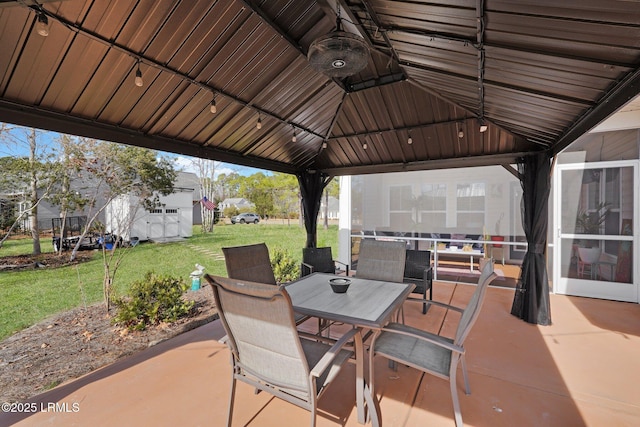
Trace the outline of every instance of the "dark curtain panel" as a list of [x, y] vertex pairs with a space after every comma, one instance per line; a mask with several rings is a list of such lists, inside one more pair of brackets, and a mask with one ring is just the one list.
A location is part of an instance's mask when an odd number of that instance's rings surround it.
[[302, 197], [302, 203], [305, 227], [307, 233], [306, 248], [315, 248], [317, 243], [317, 219], [321, 204], [322, 193], [332, 178], [327, 174], [315, 171], [305, 171], [297, 175], [298, 180]]
[[550, 190], [550, 174], [551, 168], [550, 157], [545, 153], [524, 157], [518, 164], [520, 179], [523, 190], [522, 209], [523, 218], [522, 222], [528, 245], [528, 249], [524, 257], [512, 307], [511, 314], [533, 324], [547, 325], [551, 324], [551, 318], [549, 298], [549, 285], [547, 271], [546, 258], [548, 220], [548, 201]]

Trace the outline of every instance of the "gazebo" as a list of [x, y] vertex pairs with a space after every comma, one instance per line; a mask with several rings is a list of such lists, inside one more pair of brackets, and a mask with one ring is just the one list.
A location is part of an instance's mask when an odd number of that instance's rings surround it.
[[512, 312], [532, 323], [549, 324], [548, 287], [544, 256], [547, 230], [546, 217], [551, 159], [569, 144], [640, 93], [640, 10], [627, 2], [606, 0], [553, 2], [502, 1], [416, 2], [367, 0], [267, 1], [244, 0], [184, 1], [1, 0], [0, 9], [0, 121], [294, 174], [298, 177], [303, 197], [309, 248], [315, 246], [315, 226], [322, 190], [332, 176], [502, 164], [517, 174], [523, 184], [528, 248]]

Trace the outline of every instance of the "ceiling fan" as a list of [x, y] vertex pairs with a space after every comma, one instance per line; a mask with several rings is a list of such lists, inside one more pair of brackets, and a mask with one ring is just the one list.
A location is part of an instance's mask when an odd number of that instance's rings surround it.
[[357, 35], [343, 31], [341, 25], [340, 10], [338, 9], [335, 30], [316, 39], [312, 43], [309, 49], [307, 57], [310, 64], [313, 68], [332, 78], [343, 78], [355, 74], [365, 68], [368, 63], [369, 57], [369, 47], [363, 38]]

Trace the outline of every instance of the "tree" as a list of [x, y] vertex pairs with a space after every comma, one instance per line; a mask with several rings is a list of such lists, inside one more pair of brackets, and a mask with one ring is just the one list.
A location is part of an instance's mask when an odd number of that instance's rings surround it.
[[57, 167], [56, 163], [52, 162], [53, 153], [48, 145], [43, 141], [43, 134], [35, 129], [8, 126], [4, 123], [0, 130], [0, 139], [5, 146], [18, 146], [21, 150], [28, 151], [28, 156], [15, 156], [13, 161], [9, 162], [12, 166], [10, 170], [3, 170], [5, 184], [2, 187], [11, 187], [11, 191], [15, 193], [23, 193], [27, 208], [23, 210], [10, 230], [5, 239], [23, 217], [28, 215], [33, 243], [32, 254], [37, 255], [41, 253], [41, 249], [38, 222], [38, 206], [43, 199], [47, 197], [56, 179]]
[[[122, 220], [127, 224], [117, 224], [118, 229], [132, 226], [138, 206], [151, 210], [159, 205], [159, 195], [167, 195], [172, 193], [176, 174], [171, 162], [164, 158], [158, 157], [155, 151], [112, 143], [81, 138], [77, 141], [85, 155], [76, 159], [81, 165], [81, 173], [87, 183], [84, 203], [89, 209], [85, 226], [71, 254], [71, 260], [75, 259], [83, 240], [91, 230], [99, 215], [115, 198], [127, 195], [137, 201], [132, 206], [134, 213]], [[122, 242], [116, 239], [110, 251], [106, 251], [106, 244], [102, 248], [104, 269], [103, 282], [103, 289], [107, 313], [109, 310], [113, 283], [118, 269], [128, 249], [119, 252], [115, 251]]]
[[[26, 193], [22, 185], [26, 186], [28, 181], [29, 172], [28, 171], [29, 166], [27, 158], [5, 157], [0, 159], [0, 168], [3, 172], [0, 176], [0, 188], [8, 189], [9, 192], [21, 198], [24, 203], [26, 203]], [[17, 217], [14, 212], [16, 203], [10, 201], [4, 204], [2, 215], [4, 220], [8, 220], [2, 227], [10, 226], [0, 241], [0, 248], [2, 248], [4, 242], [21, 222], [23, 218], [29, 216], [40, 203], [48, 194], [50, 188], [46, 188], [41, 193], [36, 203], [31, 205], [25, 209], [21, 210]], [[54, 182], [50, 180], [49, 184]]]
[[274, 204], [272, 188], [272, 182], [262, 172], [258, 172], [242, 180], [239, 191], [241, 196], [250, 200], [255, 206], [256, 213], [263, 217], [274, 211]]
[[296, 217], [299, 213], [300, 204], [299, 203], [300, 198], [299, 193], [299, 188], [296, 177], [292, 175], [280, 173], [276, 173], [271, 177], [274, 199], [274, 203], [278, 210], [276, 213], [288, 219]]
[[28, 139], [29, 143], [29, 199], [32, 206], [35, 206], [30, 216], [30, 225], [33, 242], [33, 254], [41, 254], [41, 249], [39, 236], [38, 219], [37, 213], [38, 209], [37, 205], [38, 199], [38, 182], [39, 176], [37, 168], [38, 165], [36, 155], [37, 157], [37, 143], [36, 130], [32, 128], [30, 131]]
[[216, 181], [218, 194], [220, 200], [224, 200], [228, 198], [236, 197], [239, 195], [242, 178], [238, 173], [234, 172], [229, 174], [220, 174]]
[[339, 183], [338, 179], [334, 177], [330, 182], [325, 188], [324, 192], [325, 200], [324, 208], [325, 208], [323, 225], [324, 229], [328, 229], [328, 201], [330, 196], [338, 198], [340, 190]]
[[[92, 140], [81, 138], [85, 152], [92, 156], [86, 156], [84, 166], [85, 176], [90, 182], [89, 186], [84, 188], [93, 191], [86, 195], [86, 203], [90, 210], [90, 214], [83, 234], [87, 233], [98, 216], [112, 200], [119, 196], [127, 194], [138, 198], [145, 209], [152, 210], [159, 205], [159, 194], [166, 195], [172, 193], [176, 174], [171, 162], [164, 158], [158, 158], [156, 152], [148, 149]], [[79, 243], [74, 250], [75, 253], [79, 247]], [[72, 259], [76, 256], [73, 252]]]
[[[15, 213], [16, 207], [14, 202], [10, 200], [0, 199], [0, 230], [6, 229], [10, 227], [14, 224], [16, 220]], [[1, 242], [0, 245], [1, 248]]]
[[203, 200], [206, 196], [206, 201], [213, 203], [215, 196], [214, 192], [215, 188], [214, 174], [215, 170], [215, 163], [213, 160], [203, 159], [194, 159], [193, 163], [198, 172], [201, 202], [200, 205], [202, 221], [202, 229], [203, 233], [212, 232], [215, 221], [215, 210], [210, 208]]
[[[88, 201], [79, 192], [71, 188], [72, 180], [81, 181], [82, 178], [81, 173], [83, 167], [86, 163], [84, 145], [80, 143], [81, 139], [73, 137], [69, 135], [61, 134], [56, 139], [60, 153], [60, 159], [58, 163], [58, 174], [59, 180], [49, 199], [51, 203], [60, 207], [60, 216], [61, 220], [60, 235], [61, 240], [66, 236], [66, 226], [68, 214], [77, 210], [83, 210]], [[58, 248], [59, 255], [62, 255], [63, 245], [59, 245]]]

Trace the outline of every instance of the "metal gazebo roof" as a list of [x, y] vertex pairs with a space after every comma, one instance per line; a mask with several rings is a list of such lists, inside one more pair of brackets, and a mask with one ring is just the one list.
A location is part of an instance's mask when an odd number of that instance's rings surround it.
[[[640, 93], [640, 8], [637, 2], [606, 0], [519, 0], [400, 1], [188, 0], [122, 0], [0, 1], [0, 121], [63, 132], [288, 173], [314, 169], [336, 175], [511, 163], [524, 154], [545, 151], [553, 155]], [[311, 68], [305, 54], [315, 39], [334, 30], [339, 8], [344, 30], [363, 37], [371, 50], [367, 67], [358, 74], [334, 80]], [[43, 38], [35, 29], [40, 15], [48, 17], [49, 35]], [[143, 81], [141, 88], [133, 82], [139, 66]], [[215, 98], [216, 113], [209, 107]]]

